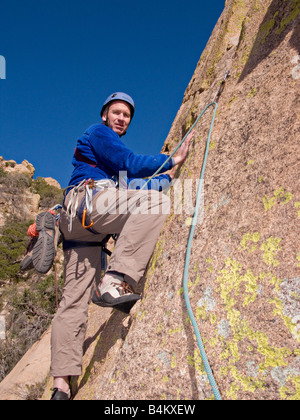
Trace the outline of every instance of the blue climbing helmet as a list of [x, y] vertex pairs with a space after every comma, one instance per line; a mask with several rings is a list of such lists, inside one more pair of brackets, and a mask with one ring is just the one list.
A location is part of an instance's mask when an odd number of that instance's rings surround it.
[[114, 101], [119, 100], [125, 101], [125, 102], [129, 104], [131, 111], [131, 121], [133, 117], [135, 110], [135, 104], [133, 100], [130, 96], [125, 93], [121, 92], [116, 92], [112, 94], [106, 99], [106, 100], [103, 105], [100, 113], [101, 117], [102, 118], [104, 111], [107, 105]]

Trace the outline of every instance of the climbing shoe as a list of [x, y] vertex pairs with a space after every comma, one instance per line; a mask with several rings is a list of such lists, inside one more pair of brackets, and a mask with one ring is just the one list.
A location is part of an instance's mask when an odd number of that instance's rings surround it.
[[133, 306], [141, 297], [137, 294], [134, 291], [129, 284], [120, 277], [115, 276], [110, 278], [109, 278], [104, 286], [101, 286], [94, 291], [92, 298], [92, 302], [97, 305], [103, 307], [110, 307], [119, 310], [124, 313], [128, 314]]
[[51, 396], [51, 400], [70, 400], [71, 398], [70, 391], [67, 393], [63, 391], [58, 388], [51, 388], [51, 392], [52, 390], [53, 392]]
[[47, 211], [41, 213], [37, 216], [36, 223], [36, 229], [38, 233], [38, 238], [32, 250], [32, 259], [34, 268], [40, 273], [44, 274], [48, 272], [52, 266], [55, 257], [58, 240], [59, 233], [59, 229], [56, 222], [56, 217], [51, 213]]

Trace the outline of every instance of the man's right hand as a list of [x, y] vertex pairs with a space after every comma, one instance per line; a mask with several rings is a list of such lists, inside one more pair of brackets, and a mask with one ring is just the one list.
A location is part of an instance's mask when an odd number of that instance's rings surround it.
[[195, 133], [193, 130], [187, 137], [183, 144], [182, 145], [174, 156], [175, 165], [169, 173], [170, 177], [173, 179], [174, 179], [176, 170], [177, 169], [177, 165], [183, 162], [186, 158], [187, 157], [190, 143]]
[[185, 161], [186, 157], [187, 157], [190, 143], [195, 133], [194, 129], [187, 137], [183, 144], [182, 145], [174, 156], [175, 166]]

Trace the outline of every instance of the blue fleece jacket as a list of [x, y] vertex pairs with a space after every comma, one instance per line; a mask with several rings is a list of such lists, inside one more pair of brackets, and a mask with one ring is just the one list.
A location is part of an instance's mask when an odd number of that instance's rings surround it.
[[[122, 178], [130, 189], [140, 189], [146, 181], [142, 178], [151, 177], [168, 158], [165, 154], [147, 155], [134, 154], [123, 142], [117, 133], [103, 124], [94, 124], [86, 130], [84, 134], [78, 139], [72, 163], [74, 168], [69, 185], [78, 185], [82, 180], [91, 178], [95, 180], [108, 179], [118, 182], [120, 171], [127, 176]], [[171, 176], [163, 174], [154, 178], [147, 186], [152, 189], [161, 190], [168, 188], [171, 181]], [[174, 160], [172, 157], [162, 170], [164, 172], [170, 170], [174, 165]]]

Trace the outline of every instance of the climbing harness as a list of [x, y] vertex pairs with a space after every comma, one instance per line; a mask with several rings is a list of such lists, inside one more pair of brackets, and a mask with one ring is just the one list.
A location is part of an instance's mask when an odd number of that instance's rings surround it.
[[223, 80], [212, 102], [205, 107], [187, 133], [166, 161], [152, 176], [143, 187], [142, 189], [159, 173], [165, 165], [174, 155], [181, 146], [202, 117], [210, 107], [214, 107], [214, 109], [207, 140], [205, 151], [196, 198], [195, 210], [190, 229], [185, 261], [183, 281], [183, 288], [185, 301], [189, 317], [193, 326], [203, 363], [214, 395], [216, 400], [222, 400], [219, 390], [211, 369], [205, 350], [201, 336], [190, 302], [188, 291], [188, 279], [190, 259], [191, 251], [195, 228], [197, 224], [201, 200], [203, 183], [207, 160], [212, 132], [218, 106], [218, 101], [224, 89], [225, 82], [230, 75], [230, 71], [227, 71]]
[[[88, 226], [86, 223], [86, 218], [92, 214], [93, 208], [93, 204], [92, 200], [94, 194], [98, 191], [108, 187], [115, 187], [116, 185], [114, 181], [106, 179], [95, 181], [91, 179], [84, 179], [76, 186], [72, 186], [68, 187], [67, 192], [70, 196], [66, 211], [66, 212], [70, 219], [68, 229], [70, 233], [72, 230], [72, 226], [73, 220], [77, 214], [78, 208], [84, 204], [85, 208], [82, 209], [82, 226], [86, 229], [90, 230], [94, 223], [91, 219]], [[85, 190], [85, 200], [80, 205], [79, 202], [78, 194]]]
[[[94, 222], [91, 218], [91, 216], [93, 209], [93, 196], [100, 190], [110, 187], [116, 187], [116, 183], [112, 180], [108, 179], [99, 180], [87, 179], [89, 180], [84, 180], [76, 186], [71, 189], [67, 190], [70, 196], [66, 211], [70, 220], [68, 230], [71, 231], [73, 218], [77, 215], [79, 220], [80, 220], [83, 228], [94, 234], [100, 234], [93, 228]], [[119, 235], [117, 234], [109, 234], [100, 242], [68, 241], [64, 240], [63, 245], [63, 250], [93, 246], [97, 246], [101, 248], [101, 263], [102, 273], [107, 269], [107, 256], [111, 256], [111, 252], [107, 248], [107, 243], [111, 237], [115, 243]], [[85, 196], [79, 204], [78, 193], [85, 190]], [[87, 224], [87, 218], [89, 221]]]

